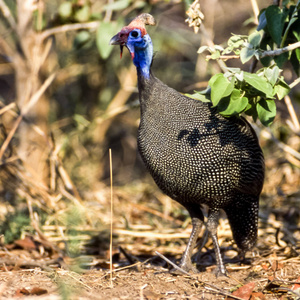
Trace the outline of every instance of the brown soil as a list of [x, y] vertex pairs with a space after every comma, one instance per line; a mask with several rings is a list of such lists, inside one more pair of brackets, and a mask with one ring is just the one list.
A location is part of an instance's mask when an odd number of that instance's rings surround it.
[[226, 295], [234, 293], [236, 299], [299, 299], [300, 274], [299, 239], [299, 231], [290, 232], [277, 221], [269, 222], [267, 226], [260, 225], [258, 245], [253, 251], [248, 253], [245, 260], [241, 262], [234, 244], [227, 237], [227, 221], [221, 218], [219, 234], [221, 246], [229, 276], [216, 278], [214, 274], [215, 264], [210, 240], [197, 256], [199, 273], [188, 275], [184, 274], [176, 275], [170, 272], [171, 267], [166, 261], [155, 255], [155, 250], [168, 256], [173, 262], [177, 262], [184, 248], [184, 244], [180, 245], [179, 240], [176, 249], [176, 239], [170, 248], [162, 239], [160, 244], [150, 250], [153, 238], [142, 238], [138, 244], [134, 238], [122, 248], [117, 245], [119, 238], [115, 239], [112, 277], [110, 274], [109, 251], [105, 252], [108, 257], [88, 255], [71, 258], [58, 251], [48, 255], [47, 252], [41, 253], [42, 243], [35, 249], [32, 243], [38, 244], [34, 237], [27, 237], [8, 247], [13, 249], [2, 248], [0, 255], [0, 296], [4, 299], [23, 297], [27, 299], [226, 299]]

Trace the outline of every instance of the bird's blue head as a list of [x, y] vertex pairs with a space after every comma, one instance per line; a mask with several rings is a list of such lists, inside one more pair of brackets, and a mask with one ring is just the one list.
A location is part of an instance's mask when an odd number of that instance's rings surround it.
[[113, 45], [120, 45], [121, 51], [121, 57], [122, 55], [123, 45], [128, 49], [131, 55], [133, 62], [137, 69], [138, 73], [146, 78], [150, 78], [150, 68], [152, 61], [153, 53], [153, 49], [152, 42], [150, 36], [146, 33], [145, 25], [155, 25], [155, 21], [153, 17], [149, 14], [142, 14], [136, 18], [127, 26], [122, 28], [122, 30], [111, 39], [110, 44]]

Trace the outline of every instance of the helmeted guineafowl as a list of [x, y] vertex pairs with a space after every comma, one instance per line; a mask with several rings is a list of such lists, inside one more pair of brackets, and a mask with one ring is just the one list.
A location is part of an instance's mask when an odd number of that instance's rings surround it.
[[216, 274], [226, 275], [226, 269], [223, 262], [217, 239], [217, 230], [219, 210], [223, 209], [226, 213], [230, 223], [234, 239], [238, 247], [244, 252], [250, 249], [256, 243], [258, 218], [259, 196], [262, 189], [264, 177], [264, 158], [255, 132], [245, 119], [236, 117], [226, 118], [218, 114], [217, 110], [209, 104], [186, 97], [166, 85], [156, 78], [151, 71], [153, 48], [151, 38], [146, 32], [145, 25], [155, 25], [154, 18], [148, 14], [142, 14], [136, 18], [111, 39], [110, 44], [120, 46], [122, 52], [123, 45], [128, 48], [137, 70], [141, 117], [138, 133], [138, 149], [143, 160], [159, 188], [170, 197], [184, 206], [188, 211], [192, 220], [193, 229], [185, 251], [181, 260], [180, 267], [187, 271], [195, 270], [192, 265], [191, 255], [204, 220], [201, 205], [206, 204], [209, 209], [207, 223], [207, 228], [212, 239], [215, 251], [217, 265]]

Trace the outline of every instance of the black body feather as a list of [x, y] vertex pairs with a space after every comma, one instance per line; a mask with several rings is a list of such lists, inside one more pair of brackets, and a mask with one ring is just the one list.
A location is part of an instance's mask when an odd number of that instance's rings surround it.
[[[149, 80], [140, 75], [138, 79], [141, 110], [141, 120], [138, 133], [138, 148], [144, 162], [155, 181], [162, 191], [187, 208], [192, 218], [197, 219], [197, 227], [202, 219], [201, 204], [205, 204], [210, 208], [209, 220], [211, 236], [216, 229], [219, 209], [224, 209], [228, 217], [235, 240], [239, 248], [245, 251], [250, 249], [255, 244], [257, 236], [258, 206], [259, 196], [262, 189], [264, 177], [264, 158], [256, 134], [248, 122], [243, 118], [226, 118], [217, 113], [216, 109], [209, 104], [183, 96], [175, 90], [167, 86], [151, 74]], [[225, 268], [221, 260], [217, 273], [226, 273]], [[188, 264], [187, 269], [191, 269], [189, 258], [181, 264]], [[196, 241], [191, 241], [193, 248]], [[187, 249], [190, 253], [194, 249]]]

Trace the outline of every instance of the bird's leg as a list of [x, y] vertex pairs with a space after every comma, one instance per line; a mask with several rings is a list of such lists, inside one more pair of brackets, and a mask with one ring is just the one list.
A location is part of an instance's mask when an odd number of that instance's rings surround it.
[[219, 209], [210, 209], [208, 214], [207, 227], [209, 233], [211, 237], [213, 242], [216, 260], [217, 266], [217, 268], [215, 273], [217, 277], [221, 275], [226, 276], [227, 276], [227, 272], [224, 263], [222, 259], [220, 248], [218, 243], [217, 234], [217, 230], [219, 214]]
[[193, 271], [191, 272], [197, 273], [198, 271], [192, 264], [191, 258], [194, 247], [195, 249], [197, 239], [198, 237], [203, 223], [201, 219], [194, 217], [192, 219], [192, 231], [186, 248], [181, 259], [180, 266], [183, 269], [188, 272], [189, 271]]
[[195, 248], [196, 244], [202, 225], [204, 221], [204, 217], [199, 204], [188, 204], [190, 205], [185, 205], [185, 206], [189, 213], [191, 217], [192, 221], [192, 231], [185, 250], [181, 259], [180, 266], [183, 269], [188, 272], [188, 271], [192, 271], [195, 273], [199, 272], [198, 271], [192, 264], [191, 258], [194, 247]]

